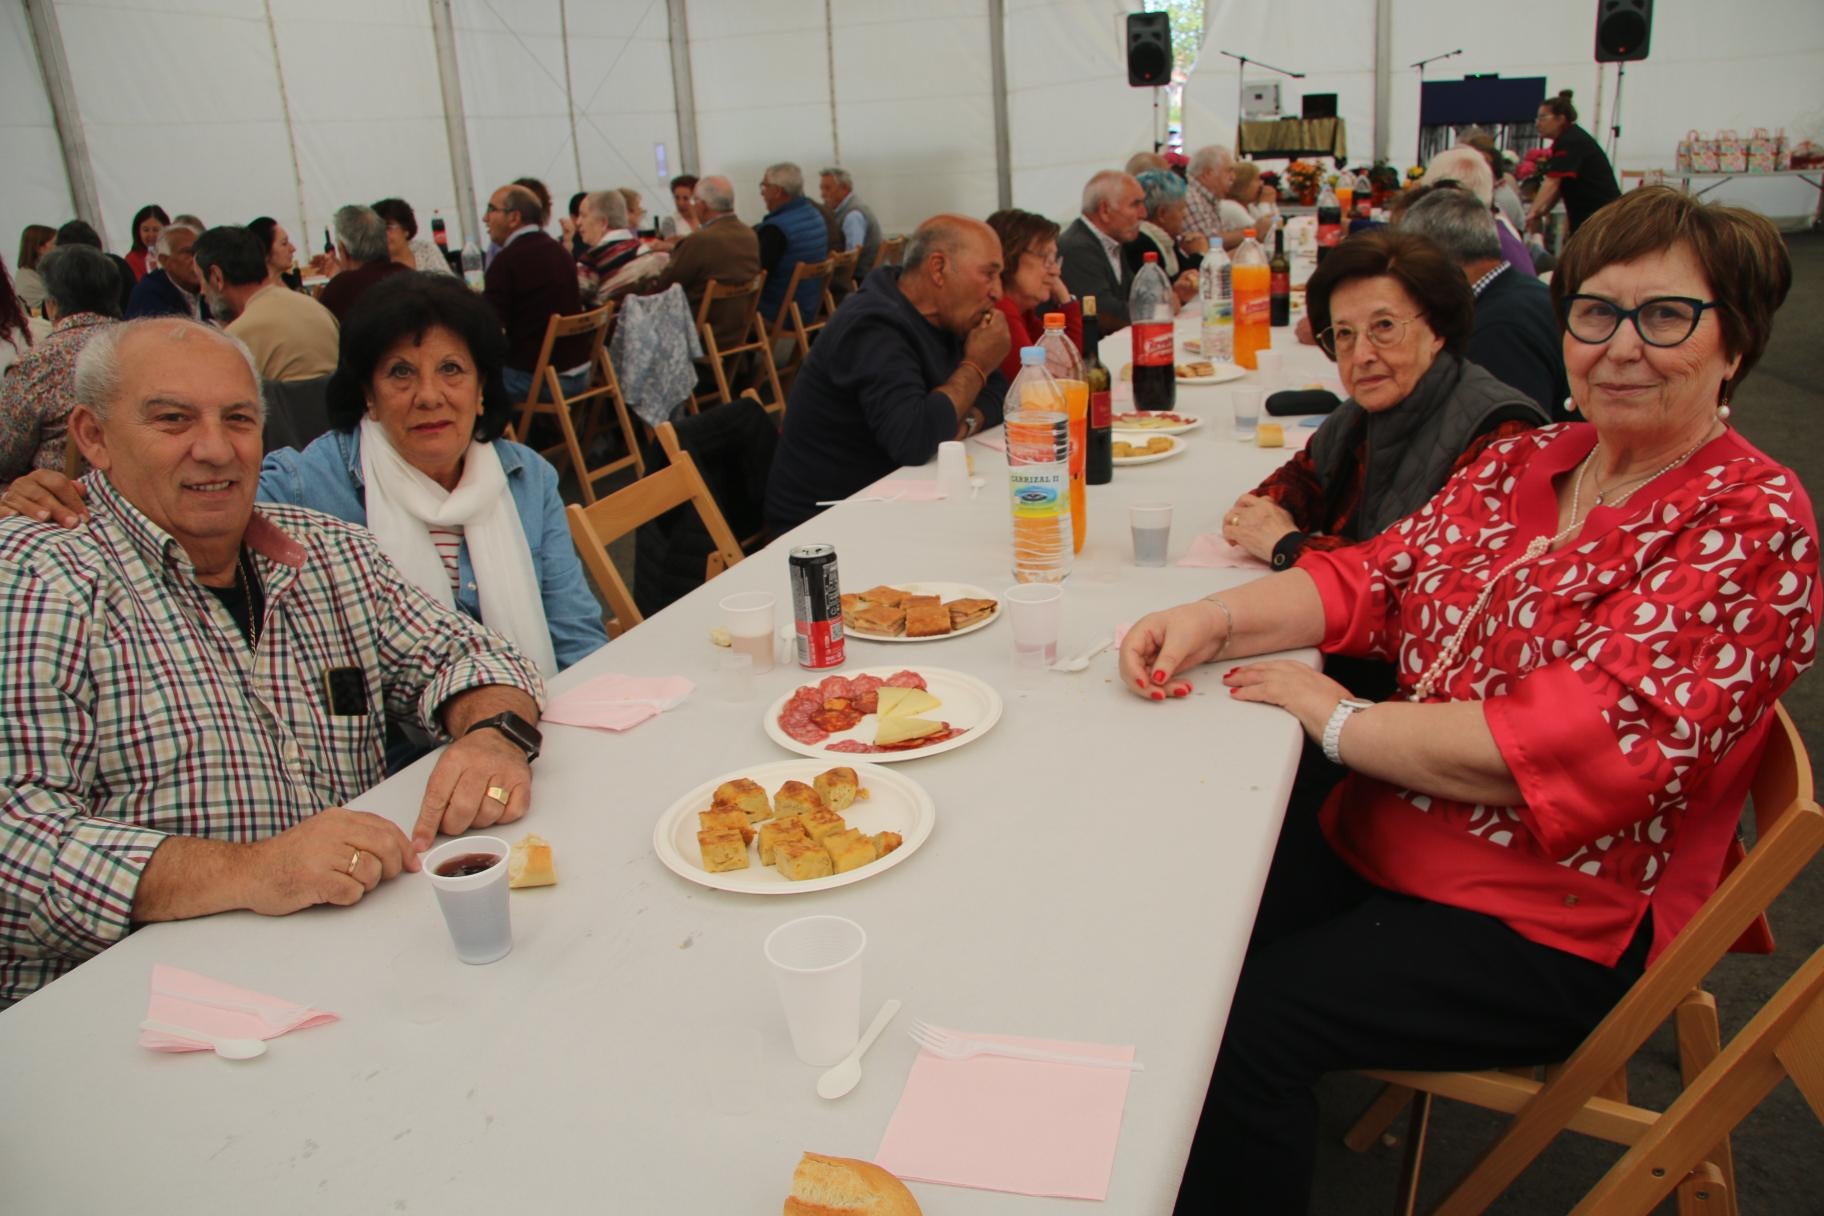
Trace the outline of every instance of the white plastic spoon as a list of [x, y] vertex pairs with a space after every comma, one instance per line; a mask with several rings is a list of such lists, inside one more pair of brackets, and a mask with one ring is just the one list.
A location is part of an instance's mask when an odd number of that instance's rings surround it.
[[861, 1058], [901, 1008], [901, 1001], [889, 998], [850, 1054], [844, 1059], [824, 1072], [820, 1077], [816, 1087], [817, 1094], [828, 1101], [840, 1098], [854, 1089], [861, 1077]]
[[214, 1036], [194, 1029], [160, 1021], [146, 1020], [139, 1024], [141, 1029], [206, 1044], [220, 1057], [231, 1060], [243, 1060], [255, 1058], [266, 1053], [267, 1045], [264, 1040]]

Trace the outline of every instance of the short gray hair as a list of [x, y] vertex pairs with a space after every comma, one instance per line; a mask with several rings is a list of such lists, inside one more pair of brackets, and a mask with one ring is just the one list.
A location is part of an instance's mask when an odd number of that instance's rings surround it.
[[733, 186], [726, 177], [716, 176], [708, 176], [700, 179], [695, 188], [696, 197], [709, 211], [717, 213], [728, 213], [734, 211], [735, 201]]
[[1495, 219], [1488, 207], [1465, 189], [1442, 188], [1433, 190], [1406, 209], [1398, 224], [1399, 230], [1428, 238], [1459, 265], [1490, 259], [1499, 259], [1503, 256]]
[[1219, 170], [1234, 160], [1233, 154], [1224, 145], [1206, 145], [1195, 150], [1190, 156], [1186, 171], [1192, 179], [1212, 170]]
[[80, 313], [92, 313], [118, 320], [121, 315], [120, 297], [121, 276], [114, 262], [103, 251], [82, 245], [60, 245], [42, 257], [37, 268], [44, 281], [47, 295], [56, 302], [60, 315], [68, 316]]
[[603, 221], [612, 229], [623, 229], [628, 226], [629, 214], [626, 197], [618, 189], [591, 191], [584, 196], [581, 206]]
[[200, 230], [183, 223], [174, 222], [163, 227], [156, 242], [156, 251], [161, 255], [167, 255], [173, 252], [171, 245], [172, 237], [183, 232], [189, 234], [193, 242], [201, 234]]
[[1451, 180], [1460, 183], [1486, 206], [1492, 206], [1494, 181], [1492, 172], [1484, 155], [1474, 147], [1456, 146], [1438, 153], [1428, 164], [1420, 185], [1434, 184], [1440, 181]]
[[335, 211], [332, 222], [336, 238], [345, 248], [350, 258], [361, 263], [385, 261], [389, 257], [385, 222], [373, 208], [363, 205], [346, 205]]
[[1092, 215], [1104, 203], [1112, 203], [1116, 201], [1118, 193], [1126, 183], [1133, 180], [1127, 173], [1117, 170], [1104, 170], [1092, 176], [1086, 184], [1081, 197], [1081, 213], [1086, 216]]
[[135, 334], [164, 330], [169, 341], [205, 340], [228, 346], [237, 352], [245, 363], [264, 417], [264, 405], [258, 368], [250, 350], [240, 339], [212, 326], [186, 318], [159, 316], [138, 319], [97, 328], [77, 357], [74, 368], [73, 391], [76, 403], [86, 406], [99, 418], [106, 419], [120, 396], [123, 372], [119, 351], [124, 341]]
[[804, 184], [802, 171], [798, 165], [790, 162], [780, 162], [767, 167], [763, 175], [763, 182], [780, 190], [792, 197], [798, 197], [803, 195]]
[[852, 175], [846, 170], [839, 167], [826, 167], [820, 170], [820, 177], [828, 177], [832, 179], [845, 189], [853, 189]]

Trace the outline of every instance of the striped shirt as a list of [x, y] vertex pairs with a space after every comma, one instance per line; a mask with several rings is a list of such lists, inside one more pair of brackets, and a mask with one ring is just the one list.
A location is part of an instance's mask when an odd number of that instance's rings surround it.
[[[92, 519], [69, 532], [19, 517], [0, 520], [0, 1005], [20, 999], [128, 934], [139, 877], [155, 849], [169, 834], [245, 842], [272, 836], [328, 806], [345, 804], [382, 778], [385, 717], [407, 720], [442, 738], [438, 710], [452, 695], [484, 685], [511, 685], [543, 698], [535, 666], [483, 626], [437, 604], [398, 574], [365, 530], [302, 508], [266, 504], [255, 513], [243, 538], [267, 592], [258, 651], [250, 651], [227, 609], [198, 584], [185, 551], [96, 474], [86, 479]], [[373, 713], [332, 715], [325, 690], [326, 673], [351, 666], [364, 672]]]
[[442, 562], [453, 591], [460, 591], [460, 557], [463, 540], [463, 533], [460, 527], [429, 526], [428, 530], [433, 544]]

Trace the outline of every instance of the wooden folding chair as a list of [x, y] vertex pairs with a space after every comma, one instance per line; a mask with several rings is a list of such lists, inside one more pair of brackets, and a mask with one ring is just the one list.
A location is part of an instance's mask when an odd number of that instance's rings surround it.
[[861, 250], [859, 248], [830, 254], [831, 272], [826, 284], [825, 297], [826, 312], [833, 314], [839, 304], [857, 289], [856, 274]]
[[[1819, 1119], [1824, 1122], [1824, 949], [1819, 950], [1781, 987], [1719, 1057], [1688, 1083], [1679, 1097], [1579, 1203], [1570, 1216], [1646, 1216], [1675, 1188], [1694, 1189], [1708, 1200], [1727, 1184], [1707, 1155], [1783, 1079], [1790, 1076]], [[1712, 1211], [1723, 1212], [1726, 1207], [1712, 1204]]]
[[[766, 276], [764, 271], [749, 284], [731, 285], [711, 280], [705, 289], [696, 317], [705, 354], [717, 386], [716, 392], [694, 395], [691, 402], [693, 411], [700, 405], [715, 402], [726, 404], [734, 400], [730, 378], [731, 360], [743, 360], [744, 356], [755, 355], [772, 393], [773, 403], [764, 407], [776, 415], [784, 410], [785, 396], [772, 355], [772, 346], [759, 315], [759, 300]], [[741, 343], [724, 348], [719, 344], [711, 318], [736, 312], [742, 317], [740, 331], [746, 337]]]
[[[666, 422], [655, 428], [655, 434], [662, 448], [674, 463], [680, 455], [686, 455], [672, 423]], [[751, 553], [761, 548], [766, 536], [764, 527], [751, 536], [739, 538], [737, 544], [744, 553]], [[740, 394], [744, 398], [748, 398], [765, 410], [765, 405], [756, 391], [749, 389]], [[713, 577], [721, 569], [712, 569], [707, 577]], [[712, 553], [710, 561], [715, 562], [717, 555]]]
[[897, 234], [883, 240], [879, 248], [875, 266], [899, 265], [908, 239], [902, 234]]
[[[808, 354], [812, 335], [821, 330], [829, 320], [830, 297], [828, 287], [834, 262], [834, 257], [827, 257], [821, 262], [800, 262], [795, 266], [776, 316], [767, 320], [768, 337], [776, 345], [790, 341], [792, 354], [784, 364], [778, 364], [778, 355], [774, 356], [780, 381], [788, 388]], [[815, 284], [817, 290], [812, 318], [805, 319], [797, 301], [798, 290], [806, 284]]]
[[670, 467], [656, 472], [586, 507], [571, 503], [565, 510], [573, 542], [591, 579], [610, 607], [611, 613], [603, 622], [612, 639], [643, 621], [631, 593], [606, 553], [608, 544], [686, 502], [693, 504], [715, 546], [706, 563], [705, 581], [742, 560], [742, 552], [691, 457], [681, 449], [672, 455]]
[[[532, 418], [543, 414], [555, 417], [560, 433], [560, 440], [540, 453], [559, 464], [559, 457], [574, 471], [585, 504], [597, 501], [595, 483], [630, 465], [643, 477], [644, 464], [629, 411], [604, 344], [617, 305], [611, 302], [596, 310], [567, 316], [552, 315], [535, 364], [527, 400], [517, 403], [516, 433], [522, 441], [532, 434]], [[553, 349], [559, 339], [582, 334], [590, 334], [590, 386], [574, 396], [564, 397], [558, 370], [550, 364]], [[628, 454], [596, 467], [588, 467], [586, 454], [601, 429], [604, 404], [612, 406]], [[583, 411], [583, 428], [580, 438], [574, 415], [579, 406]]]
[[[1783, 706], [1776, 704], [1764, 751], [1751, 786], [1757, 841], [1611, 1012], [1564, 1063], [1550, 1067], [1543, 1083], [1514, 1069], [1467, 1072], [1369, 1071], [1388, 1085], [1344, 1139], [1359, 1152], [1373, 1144], [1409, 1100], [1412, 1105], [1405, 1164], [1395, 1210], [1405, 1216], [1416, 1211], [1418, 1173], [1434, 1095], [1516, 1115], [1503, 1134], [1434, 1210], [1437, 1216], [1463, 1216], [1484, 1211], [1565, 1128], [1628, 1146], [1641, 1140], [1661, 1114], [1626, 1102], [1626, 1063], [1669, 1016], [1676, 1014], [1681, 1062], [1687, 1084], [1715, 1059], [1720, 1050], [1714, 999], [1698, 985], [1733, 944], [1758, 923], [1766, 909], [1824, 844], [1824, 812], [1814, 799], [1811, 766], [1801, 737]], [[1735, 1212], [1733, 1165], [1726, 1136], [1710, 1149], [1717, 1183], [1687, 1180], [1680, 1189], [1680, 1213]]]

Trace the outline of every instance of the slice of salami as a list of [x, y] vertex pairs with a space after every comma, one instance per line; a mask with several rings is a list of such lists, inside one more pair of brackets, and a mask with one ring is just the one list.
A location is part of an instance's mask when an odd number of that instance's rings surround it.
[[849, 679], [839, 675], [832, 675], [823, 679], [816, 688], [826, 702], [835, 698], [848, 698], [852, 696]]
[[967, 732], [967, 728], [950, 728], [946, 723], [944, 729], [925, 737], [912, 740], [906, 740], [896, 744], [878, 745], [877, 751], [908, 751], [931, 747]]
[[879, 752], [884, 748], [858, 740], [844, 740], [829, 745], [824, 750], [831, 753], [862, 754]]
[[906, 688], [927, 689], [927, 685], [923, 677], [917, 673], [909, 670], [902, 670], [887, 678], [883, 683], [887, 686]]
[[832, 734], [848, 730], [859, 724], [864, 716], [860, 710], [848, 706], [824, 708], [811, 715], [810, 721], [820, 728]]
[[829, 738], [830, 733], [808, 719], [792, 719], [782, 714], [779, 721], [781, 729], [793, 739], [807, 745], [817, 745]]

